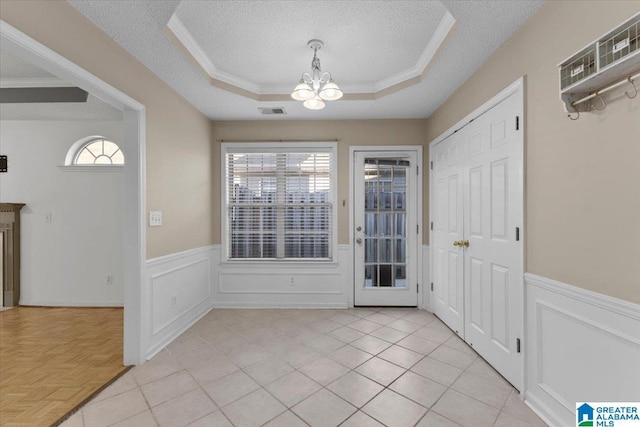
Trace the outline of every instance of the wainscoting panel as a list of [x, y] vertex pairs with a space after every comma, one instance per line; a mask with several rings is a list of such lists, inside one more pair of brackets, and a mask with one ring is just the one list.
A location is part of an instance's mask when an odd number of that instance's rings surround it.
[[148, 343], [146, 347], [146, 354], [147, 358], [151, 357], [188, 328], [211, 309], [212, 305], [211, 295], [213, 246], [208, 246], [149, 260], [146, 264], [145, 290], [149, 293], [151, 302], [149, 307], [150, 323], [147, 328]]
[[322, 265], [311, 263], [270, 264], [266, 263], [221, 263], [222, 255], [220, 245], [214, 248], [212, 295], [215, 307], [293, 308], [346, 308], [350, 305], [353, 292], [351, 251], [349, 245], [339, 245], [336, 262]]
[[640, 360], [640, 306], [528, 273], [525, 275], [526, 295], [526, 339], [525, 344], [526, 382], [525, 401], [553, 426], [575, 426], [575, 402], [601, 401], [640, 401], [640, 370], [637, 365]]

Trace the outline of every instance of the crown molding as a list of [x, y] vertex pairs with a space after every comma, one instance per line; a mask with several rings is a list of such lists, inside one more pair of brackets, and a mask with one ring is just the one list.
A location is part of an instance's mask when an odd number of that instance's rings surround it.
[[75, 85], [58, 78], [52, 77], [50, 78], [16, 78], [0, 79], [0, 88], [23, 88], [56, 87], [74, 87]]
[[[165, 33], [175, 42], [178, 47], [200, 70], [209, 79], [211, 85], [236, 94], [259, 101], [291, 101], [290, 94], [293, 83], [289, 85], [261, 85], [232, 74], [219, 70], [196, 41], [175, 13], [167, 24]], [[415, 65], [398, 73], [391, 75], [371, 84], [340, 84], [341, 88], [345, 94], [343, 100], [375, 100], [419, 83], [424, 79], [428, 70], [449, 39], [456, 25], [456, 20], [447, 10], [437, 28]]]

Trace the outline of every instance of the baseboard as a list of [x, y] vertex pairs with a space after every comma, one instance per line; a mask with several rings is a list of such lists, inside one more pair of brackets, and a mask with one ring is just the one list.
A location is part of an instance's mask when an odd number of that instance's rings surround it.
[[28, 300], [26, 301], [20, 301], [20, 306], [32, 306], [55, 307], [123, 307], [124, 303], [121, 301], [101, 301], [97, 302], [93, 301], [71, 301], [61, 300], [57, 301], [55, 300]]
[[527, 273], [525, 277], [526, 306], [525, 327], [525, 402], [552, 426], [575, 426], [575, 404], [579, 402], [628, 401], [640, 401], [640, 372], [637, 368], [637, 362], [640, 358], [640, 305], [614, 298], [540, 276]]
[[345, 309], [349, 308], [349, 304], [345, 302], [345, 303], [282, 303], [277, 302], [269, 303], [238, 301], [237, 302], [229, 301], [228, 302], [214, 303], [214, 308], [244, 308], [267, 309]]

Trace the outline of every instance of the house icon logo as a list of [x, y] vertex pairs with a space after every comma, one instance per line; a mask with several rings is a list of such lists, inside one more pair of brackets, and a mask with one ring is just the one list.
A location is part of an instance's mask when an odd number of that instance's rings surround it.
[[577, 426], [582, 427], [591, 427], [595, 424], [593, 423], [594, 417], [594, 408], [588, 404], [585, 403], [577, 408]]

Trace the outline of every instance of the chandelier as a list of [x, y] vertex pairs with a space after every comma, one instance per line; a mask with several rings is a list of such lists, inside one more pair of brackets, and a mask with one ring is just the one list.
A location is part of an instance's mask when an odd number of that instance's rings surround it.
[[303, 73], [301, 79], [290, 96], [295, 100], [304, 101], [303, 106], [309, 109], [316, 110], [322, 110], [325, 106], [325, 101], [331, 101], [340, 99], [343, 95], [343, 93], [335, 82], [332, 80], [329, 72], [321, 72], [320, 60], [317, 56], [317, 51], [321, 49], [324, 45], [323, 41], [316, 39], [312, 39], [306, 44], [315, 51], [311, 65], [312, 73]]

